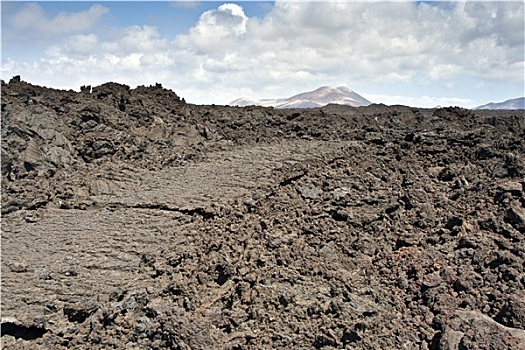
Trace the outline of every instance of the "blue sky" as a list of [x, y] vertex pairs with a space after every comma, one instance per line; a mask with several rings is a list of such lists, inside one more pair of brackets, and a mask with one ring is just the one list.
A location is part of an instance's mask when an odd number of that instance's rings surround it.
[[[95, 4], [101, 4], [109, 10], [107, 14], [101, 18], [99, 24], [106, 26], [123, 27], [146, 24], [156, 26], [163, 35], [175, 37], [179, 33], [186, 31], [197, 22], [203, 12], [215, 9], [226, 2], [206, 1], [104, 1], [99, 2], [77, 1], [38, 1], [39, 5], [51, 18], [61, 12], [71, 13], [83, 11]], [[257, 1], [247, 2], [235, 2], [242, 6], [246, 15], [250, 17], [254, 16], [263, 17], [272, 7], [274, 2], [263, 2]], [[4, 2], [14, 7], [11, 11], [18, 11], [30, 2], [21, 1], [14, 2]]]
[[8, 2], [2, 1], [2, 79], [7, 80], [15, 74], [34, 84], [78, 90], [81, 85], [97, 85], [111, 80], [133, 86], [160, 82], [190, 102], [225, 104], [239, 97], [264, 98], [286, 97], [324, 85], [346, 86], [374, 102], [427, 107], [453, 105], [472, 107], [491, 101], [500, 101], [524, 95], [524, 2], [348, 2], [209, 2], [128, 1], [124, 2]]

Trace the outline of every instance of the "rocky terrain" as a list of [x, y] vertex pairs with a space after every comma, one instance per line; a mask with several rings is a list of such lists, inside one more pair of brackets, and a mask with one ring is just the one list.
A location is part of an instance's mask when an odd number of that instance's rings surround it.
[[17, 76], [1, 86], [2, 136], [2, 349], [396, 349], [525, 349], [525, 119], [522, 111], [471, 111], [458, 108], [423, 109], [378, 105], [355, 107], [332, 105], [307, 110], [191, 105], [160, 85], [134, 88], [114, 83], [82, 88], [82, 92], [55, 90], [26, 83]]

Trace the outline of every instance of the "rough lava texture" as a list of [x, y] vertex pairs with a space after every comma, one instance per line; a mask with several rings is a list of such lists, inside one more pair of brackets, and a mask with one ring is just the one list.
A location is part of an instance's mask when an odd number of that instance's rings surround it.
[[522, 111], [471, 111], [459, 108], [425, 109], [378, 105], [357, 108], [333, 105], [309, 110], [283, 110], [190, 105], [160, 85], [133, 89], [113, 82], [77, 93], [30, 85], [16, 77], [7, 84], [2, 81], [2, 348], [7, 349], [438, 349], [525, 349], [525, 119]]

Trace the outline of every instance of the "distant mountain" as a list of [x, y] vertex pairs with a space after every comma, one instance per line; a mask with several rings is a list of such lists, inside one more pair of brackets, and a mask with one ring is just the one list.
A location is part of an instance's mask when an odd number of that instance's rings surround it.
[[345, 87], [333, 87], [323, 86], [313, 91], [301, 93], [288, 98], [274, 99], [264, 99], [258, 100], [246, 98], [239, 98], [229, 103], [229, 105], [236, 106], [245, 106], [254, 105], [267, 107], [284, 108], [312, 108], [325, 106], [329, 104], [337, 104], [354, 106], [354, 107], [370, 105], [372, 103], [355, 92]]
[[482, 109], [497, 110], [501, 109], [510, 110], [514, 110], [525, 109], [525, 97], [519, 97], [521, 98], [510, 99], [503, 102], [497, 103], [490, 103], [474, 108], [477, 109]]

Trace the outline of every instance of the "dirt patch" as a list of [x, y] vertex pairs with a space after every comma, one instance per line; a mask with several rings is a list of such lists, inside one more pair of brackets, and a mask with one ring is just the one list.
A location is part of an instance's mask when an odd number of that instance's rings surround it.
[[79, 93], [42, 88], [14, 79], [8, 84], [2, 83], [2, 346], [6, 349], [106, 349], [110, 348], [195, 349], [345, 348], [352, 349], [524, 349], [525, 339], [525, 195], [525, 119], [522, 111], [470, 111], [458, 108], [428, 109], [378, 105], [356, 108], [332, 105], [310, 110], [283, 110], [190, 105], [159, 85], [133, 89], [113, 82]]

